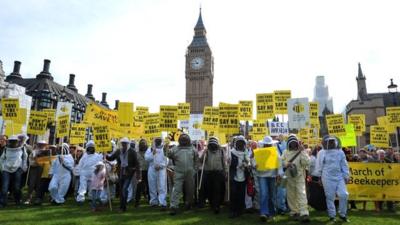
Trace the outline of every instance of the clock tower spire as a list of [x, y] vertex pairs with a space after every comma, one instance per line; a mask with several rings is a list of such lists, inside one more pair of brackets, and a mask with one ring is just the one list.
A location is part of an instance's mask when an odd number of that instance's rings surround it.
[[186, 86], [186, 102], [191, 103], [191, 113], [196, 114], [202, 114], [205, 106], [213, 106], [213, 95], [214, 61], [211, 50], [208, 44], [206, 36], [206, 30], [203, 22], [201, 8], [198, 19], [194, 29], [194, 35], [191, 44], [188, 46], [186, 54], [186, 66], [185, 70]]

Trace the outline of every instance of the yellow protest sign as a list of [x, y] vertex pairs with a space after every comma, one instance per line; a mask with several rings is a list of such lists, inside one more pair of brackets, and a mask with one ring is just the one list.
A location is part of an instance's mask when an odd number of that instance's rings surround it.
[[149, 113], [145, 118], [145, 124], [144, 133], [145, 137], [149, 139], [150, 140], [156, 137], [160, 137], [161, 136], [160, 125], [160, 114], [158, 113]]
[[93, 103], [91, 103], [86, 106], [85, 116], [84, 117], [84, 121], [88, 123], [88, 124], [97, 125], [107, 125], [111, 127], [119, 127], [118, 118], [118, 113], [115, 111], [100, 107], [100, 106]]
[[96, 151], [101, 152], [107, 152], [112, 150], [111, 140], [109, 128], [107, 125], [102, 125], [100, 126], [93, 126], [93, 137], [95, 144]]
[[3, 98], [2, 100], [1, 98], [2, 110], [2, 114], [3, 120], [12, 120], [16, 122], [20, 122], [18, 121], [19, 115], [19, 99], [17, 98]]
[[357, 146], [356, 135], [355, 131], [354, 126], [353, 124], [345, 124], [346, 135], [344, 136], [339, 136], [339, 138], [341, 142], [342, 147], [353, 147]]
[[272, 93], [264, 93], [260, 94], [257, 94], [256, 97], [257, 116], [257, 120], [264, 120], [271, 119], [275, 116], [275, 112], [274, 110], [275, 106], [274, 99], [274, 94]]
[[48, 120], [47, 113], [42, 111], [35, 111], [31, 110], [29, 120], [27, 131], [28, 134], [37, 135], [43, 135], [46, 133]]
[[317, 102], [309, 102], [309, 109], [310, 121], [310, 125], [313, 127], [320, 127], [319, 114], [319, 103]]
[[219, 123], [219, 109], [220, 108], [216, 107], [207, 106], [204, 108], [202, 126], [201, 124], [202, 129], [209, 131], [218, 131]]
[[22, 132], [22, 130], [23, 124], [20, 124], [15, 122], [11, 120], [7, 120], [9, 121], [5, 121], [5, 135], [7, 135], [9, 137], [13, 135], [21, 134]]
[[400, 107], [387, 107], [386, 110], [386, 115], [388, 116], [388, 120], [390, 124], [394, 125], [396, 127], [400, 126]]
[[70, 140], [70, 144], [76, 145], [80, 144], [84, 144], [85, 142], [86, 130], [87, 126], [88, 125], [84, 124], [75, 123], [71, 125]]
[[220, 133], [216, 131], [211, 131], [208, 133], [208, 137], [217, 137], [219, 140], [219, 144], [222, 145], [229, 143], [227, 142], [227, 138], [225, 133]]
[[326, 115], [326, 119], [328, 128], [328, 131], [329, 135], [341, 136], [345, 136], [346, 134], [346, 132], [344, 126], [344, 119], [342, 114], [329, 114], [331, 115]]
[[254, 155], [257, 167], [257, 170], [262, 171], [276, 169], [279, 167], [279, 159], [277, 150], [275, 146], [274, 147], [260, 148], [254, 150]]
[[362, 133], [366, 131], [365, 122], [365, 115], [363, 114], [352, 114], [348, 115], [348, 123], [354, 125], [354, 130], [357, 136], [362, 136]]
[[310, 137], [312, 134], [313, 130], [310, 128], [304, 128], [300, 129], [298, 134], [299, 138], [304, 144], [308, 144], [309, 146], [310, 142]]
[[351, 162], [349, 165], [350, 179], [347, 187], [349, 194], [349, 200], [376, 201], [400, 201], [400, 164], [390, 163], [366, 163]]
[[251, 139], [255, 141], [263, 140], [266, 135], [268, 135], [269, 129], [267, 129], [266, 125], [266, 121], [262, 120], [257, 120], [253, 121], [252, 131], [250, 133]]
[[388, 116], [379, 116], [381, 117], [377, 117], [377, 122], [379, 126], [381, 126], [385, 127], [386, 131], [389, 133], [396, 133], [396, 127], [392, 124], [389, 123], [389, 119]]
[[142, 106], [138, 106], [137, 105], [136, 110], [134, 113], [134, 123], [144, 123], [144, 119], [147, 114], [149, 113], [149, 108], [147, 107]]
[[220, 103], [219, 106], [219, 132], [227, 134], [232, 134], [237, 133], [239, 132], [239, 128], [240, 126], [238, 116], [239, 118], [239, 106], [238, 104], [234, 104]]
[[388, 148], [389, 146], [389, 135], [385, 127], [381, 126], [371, 126], [370, 129], [370, 144], [381, 148]]
[[239, 120], [245, 121], [252, 120], [253, 118], [253, 101], [239, 101]]
[[274, 91], [275, 113], [276, 114], [287, 114], [287, 100], [291, 98], [291, 91], [289, 90], [276, 90], [278, 91]]
[[176, 130], [177, 128], [177, 124], [178, 108], [177, 106], [173, 106], [161, 105], [160, 108], [160, 126], [159, 124], [160, 131], [170, 131], [172, 132]]
[[118, 119], [120, 128], [124, 130], [128, 129], [129, 130], [132, 126], [134, 117], [134, 113], [133, 108], [134, 110], [134, 104], [131, 102], [120, 102], [118, 105]]
[[178, 103], [178, 120], [189, 120], [190, 118], [190, 103]]
[[41, 111], [46, 112], [48, 118], [48, 122], [49, 124], [53, 124], [55, 123], [56, 115], [56, 109], [44, 109]]
[[25, 108], [19, 108], [18, 118], [16, 122], [24, 125], [27, 123], [27, 109]]
[[68, 136], [69, 136], [70, 122], [70, 115], [68, 114], [64, 115], [62, 115], [57, 118], [56, 129], [56, 137], [58, 138], [62, 138]]

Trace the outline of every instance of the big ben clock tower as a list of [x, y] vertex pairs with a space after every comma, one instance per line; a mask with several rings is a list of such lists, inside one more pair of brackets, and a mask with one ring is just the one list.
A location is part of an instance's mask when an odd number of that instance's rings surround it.
[[191, 114], [202, 114], [205, 106], [213, 106], [213, 89], [214, 67], [214, 62], [211, 50], [208, 44], [206, 36], [206, 30], [204, 26], [200, 8], [200, 14], [196, 25], [194, 29], [194, 36], [192, 41], [187, 50], [186, 57], [186, 67], [185, 71], [186, 85], [186, 102], [191, 103]]

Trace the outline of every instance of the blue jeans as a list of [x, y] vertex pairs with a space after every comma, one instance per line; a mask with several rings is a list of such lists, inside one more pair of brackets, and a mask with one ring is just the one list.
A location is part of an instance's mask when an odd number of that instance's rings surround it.
[[275, 208], [276, 194], [275, 177], [256, 177], [258, 178], [260, 193], [260, 215], [273, 216], [275, 215]]
[[132, 176], [121, 176], [120, 179], [119, 183], [120, 189], [120, 209], [124, 211], [126, 210], [127, 201], [128, 193], [128, 189], [130, 185], [132, 180]]
[[96, 209], [96, 204], [99, 200], [100, 203], [100, 195], [102, 191], [100, 190], [92, 190], [91, 198], [92, 202], [91, 200], [91, 205], [92, 209]]
[[278, 210], [285, 212], [287, 211], [286, 200], [286, 188], [281, 186], [282, 185], [278, 185], [277, 189], [276, 204]]
[[10, 180], [13, 180], [14, 187], [13, 188], [14, 199], [17, 204], [19, 204], [21, 200], [21, 180], [23, 171], [20, 167], [16, 172], [12, 173], [6, 172], [7, 171], [2, 171], [2, 185], [0, 197], [0, 204], [4, 206], [7, 206], [8, 192], [10, 182]]

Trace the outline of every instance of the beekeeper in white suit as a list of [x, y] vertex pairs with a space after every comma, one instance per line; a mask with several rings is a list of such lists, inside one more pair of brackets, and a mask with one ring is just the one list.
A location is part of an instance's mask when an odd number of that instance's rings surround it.
[[64, 197], [68, 191], [71, 180], [71, 176], [73, 169], [74, 164], [74, 160], [70, 153], [68, 144], [64, 143], [63, 142], [61, 151], [57, 157], [53, 161], [49, 173], [52, 177], [49, 186], [49, 190], [53, 203], [58, 204], [63, 204], [65, 201]]
[[326, 202], [330, 221], [335, 221], [336, 213], [336, 208], [334, 202], [337, 194], [339, 200], [339, 209], [338, 211], [340, 219], [344, 222], [350, 222], [347, 218], [347, 208], [348, 194], [346, 184], [349, 180], [349, 170], [345, 155], [341, 149], [340, 142], [336, 137], [332, 136], [328, 136], [323, 138], [323, 149], [319, 152], [317, 156], [316, 167], [316, 173], [321, 179], [323, 186], [326, 198]]
[[159, 137], [154, 139], [153, 146], [148, 149], [145, 154], [145, 160], [149, 162], [148, 175], [149, 188], [150, 196], [150, 206], [161, 206], [164, 210], [167, 206], [166, 200], [167, 186], [166, 173], [166, 169], [168, 162], [167, 158], [164, 153], [162, 139]]
[[86, 145], [86, 151], [79, 162], [78, 166], [77, 167], [77, 173], [79, 174], [80, 178], [80, 184], [77, 197], [76, 200], [78, 203], [83, 203], [85, 199], [85, 195], [90, 184], [91, 178], [95, 168], [95, 165], [99, 162], [103, 160], [103, 156], [100, 154], [95, 153], [95, 144], [93, 141], [89, 141]]

